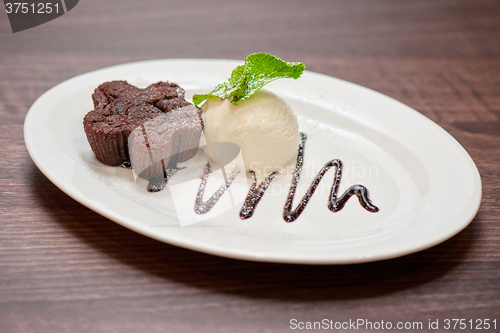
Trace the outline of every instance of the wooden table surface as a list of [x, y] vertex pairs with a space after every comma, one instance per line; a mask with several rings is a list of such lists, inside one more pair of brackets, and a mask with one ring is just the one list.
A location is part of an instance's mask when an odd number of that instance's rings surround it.
[[[289, 321], [310, 322], [328, 319], [338, 323], [363, 319], [375, 322], [423, 322], [422, 331], [428, 331], [428, 323], [438, 320], [441, 332], [447, 319], [466, 319], [470, 329], [469, 320], [488, 319], [500, 326], [500, 4], [497, 0], [396, 1], [258, 0], [236, 1], [86, 0], [58, 19], [25, 31], [12, 34], [6, 14], [0, 15], [0, 332], [271, 332], [294, 331]], [[287, 60], [304, 62], [308, 69], [366, 86], [403, 102], [439, 124], [462, 144], [475, 162], [482, 177], [483, 197], [478, 214], [467, 228], [446, 242], [424, 251], [396, 259], [357, 265], [308, 266], [250, 262], [216, 257], [165, 244], [130, 231], [79, 204], [53, 185], [33, 164], [23, 142], [23, 122], [29, 108], [40, 95], [58, 83], [76, 75], [115, 64], [159, 58], [215, 58], [244, 59], [246, 55], [263, 50]]]

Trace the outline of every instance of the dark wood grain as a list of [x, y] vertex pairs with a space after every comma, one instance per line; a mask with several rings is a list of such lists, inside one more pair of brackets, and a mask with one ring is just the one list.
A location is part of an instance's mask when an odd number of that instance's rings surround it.
[[[376, 321], [422, 321], [425, 329], [429, 320], [495, 318], [500, 329], [500, 2], [493, 0], [465, 1], [329, 1], [323, 0], [301, 1], [109, 1], [83, 0], [69, 13], [45, 25], [14, 34], [10, 30], [6, 15], [0, 13], [0, 316], [0, 332], [290, 332], [290, 319], [317, 321], [326, 318], [338, 321], [365, 319]], [[396, 259], [365, 264], [340, 266], [314, 266], [256, 263], [216, 257], [160, 243], [123, 228], [75, 202], [52, 184], [33, 164], [23, 143], [23, 120], [30, 106], [42, 93], [66, 79], [88, 71], [120, 63], [161, 58], [222, 58], [241, 59], [256, 51], [266, 51], [286, 59], [305, 62], [307, 69], [348, 80], [384, 93], [412, 107], [439, 124], [462, 144], [477, 164], [483, 183], [482, 205], [474, 221], [458, 235], [431, 249]]]

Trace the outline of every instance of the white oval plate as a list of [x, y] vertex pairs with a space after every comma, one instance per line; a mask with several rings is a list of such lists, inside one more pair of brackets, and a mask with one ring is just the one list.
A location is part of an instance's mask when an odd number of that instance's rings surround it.
[[[367, 262], [397, 257], [429, 248], [454, 236], [470, 223], [479, 209], [481, 197], [481, 180], [475, 164], [458, 142], [440, 127], [416, 111], [393, 99], [364, 87], [316, 73], [307, 72], [298, 80], [278, 80], [266, 86], [290, 103], [298, 116], [300, 130], [308, 135], [305, 154], [304, 174], [295, 204], [299, 201], [310, 180], [329, 159], [340, 158], [344, 164], [341, 192], [354, 183], [361, 183], [369, 189], [372, 202], [381, 209], [378, 213], [366, 212], [353, 197], [340, 212], [332, 213], [327, 208], [328, 192], [333, 179], [331, 170], [300, 217], [294, 223], [286, 223], [281, 216], [290, 181], [288, 175], [277, 179], [262, 199], [252, 218], [245, 220], [239, 218], [240, 203], [236, 202], [234, 208], [208, 220], [184, 227], [180, 226], [169, 189], [151, 194], [135, 183], [131, 170], [103, 165], [95, 159], [86, 140], [82, 124], [83, 116], [93, 108], [91, 96], [95, 87], [106, 81], [121, 80], [142, 87], [161, 80], [175, 82], [184, 87], [189, 101], [193, 93], [206, 92], [229, 77], [232, 70], [242, 62], [227, 60], [172, 59], [124, 64], [87, 73], [63, 82], [43, 94], [29, 110], [24, 126], [25, 142], [30, 155], [37, 166], [56, 186], [83, 205], [129, 229], [163, 242], [215, 255], [255, 261], [313, 264], [339, 264]], [[186, 202], [186, 209], [194, 208], [194, 203]]]

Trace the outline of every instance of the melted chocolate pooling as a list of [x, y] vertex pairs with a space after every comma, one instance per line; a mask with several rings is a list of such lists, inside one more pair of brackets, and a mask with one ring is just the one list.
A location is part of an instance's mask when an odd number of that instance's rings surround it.
[[169, 179], [170, 178], [179, 170], [176, 166], [176, 163], [171, 163], [166, 166], [165, 165], [164, 161], [162, 158], [161, 163], [163, 170], [163, 174], [150, 178], [149, 180], [148, 189], [147, 187], [148, 192], [157, 192], [162, 191], [165, 187]]
[[127, 162], [123, 162], [121, 165], [123, 168], [132, 169], [132, 166], [130, 162], [126, 161]]

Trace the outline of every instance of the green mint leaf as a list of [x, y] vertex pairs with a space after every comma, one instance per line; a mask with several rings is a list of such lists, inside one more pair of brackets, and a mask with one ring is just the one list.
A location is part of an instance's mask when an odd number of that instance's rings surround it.
[[302, 74], [305, 68], [304, 64], [299, 62], [286, 62], [270, 54], [264, 53], [256, 53], [248, 56], [245, 60], [245, 64], [234, 69], [228, 81], [217, 85], [210, 93], [201, 95], [196, 93], [193, 97], [193, 104], [198, 105], [210, 97], [218, 97], [222, 99], [229, 99], [232, 104], [236, 105], [270, 82], [282, 78], [289, 78], [298, 79]]

